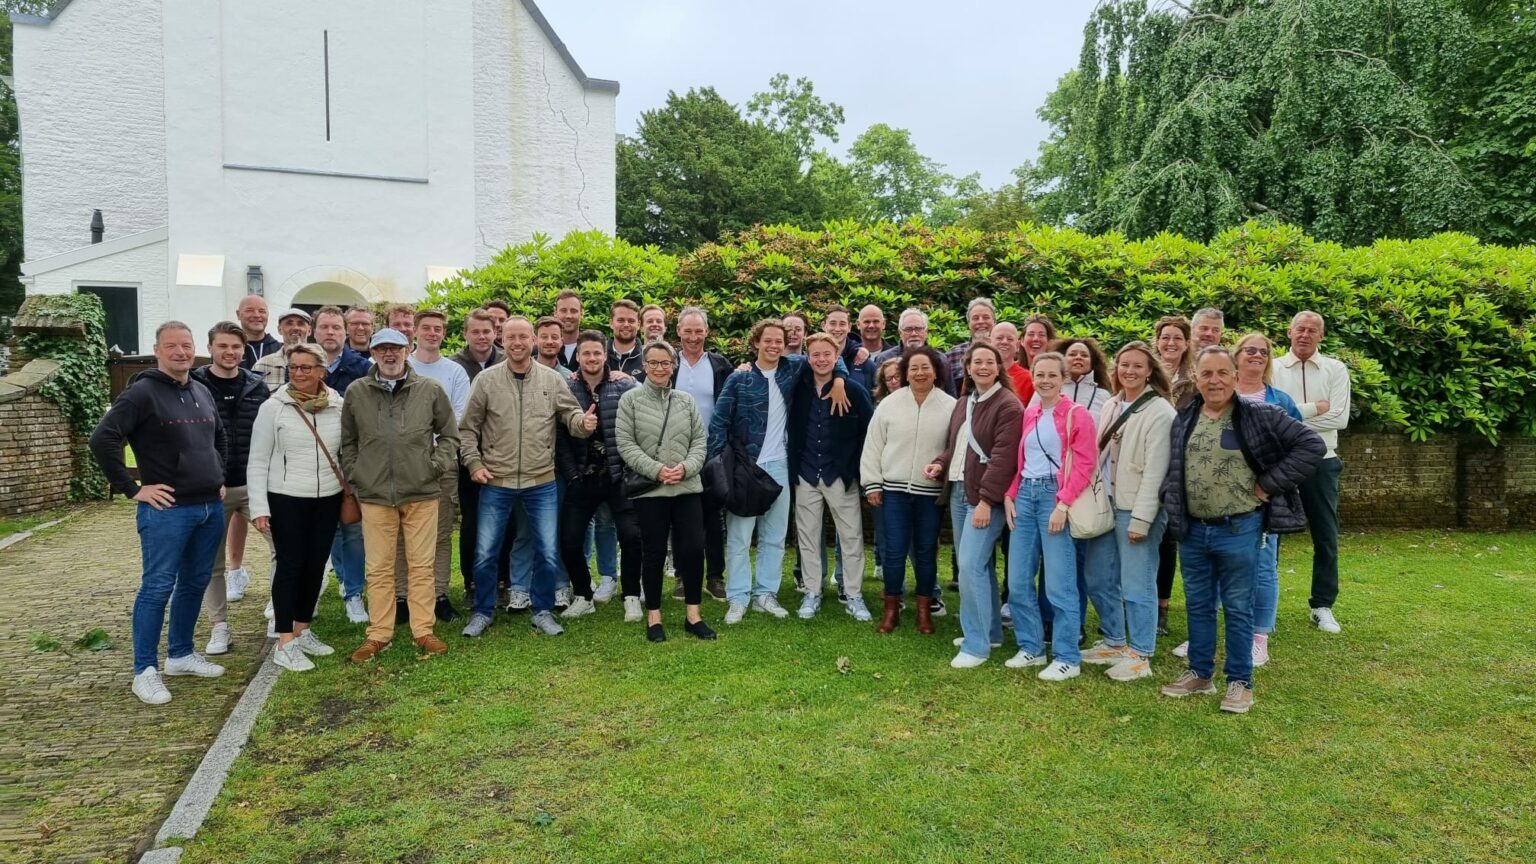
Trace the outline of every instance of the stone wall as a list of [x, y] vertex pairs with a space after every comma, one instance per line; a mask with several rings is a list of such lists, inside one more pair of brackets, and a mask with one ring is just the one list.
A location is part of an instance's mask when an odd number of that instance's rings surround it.
[[1440, 437], [1424, 442], [1413, 442], [1401, 435], [1389, 433], [1346, 433], [1340, 436], [1339, 453], [1345, 464], [1340, 500], [1341, 522], [1347, 532], [1387, 528], [1460, 528], [1474, 530], [1536, 529], [1536, 439], [1511, 437], [1494, 446], [1475, 438]]
[[0, 516], [14, 516], [60, 507], [67, 502], [72, 472], [71, 450], [72, 438], [70, 426], [59, 406], [41, 394], [38, 389], [57, 372], [58, 364], [50, 360], [33, 360], [15, 374], [0, 378]]

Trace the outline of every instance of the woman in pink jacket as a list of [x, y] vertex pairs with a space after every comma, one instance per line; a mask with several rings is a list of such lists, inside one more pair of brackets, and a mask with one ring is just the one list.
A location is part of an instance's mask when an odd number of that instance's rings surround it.
[[[1018, 469], [1004, 501], [1005, 515], [1011, 533], [1008, 564], [1009, 600], [1019, 652], [1004, 664], [1012, 669], [1046, 665], [1043, 628], [1034, 579], [1043, 556], [1046, 594], [1058, 621], [1079, 620], [1075, 546], [1067, 527], [1067, 508], [1088, 487], [1096, 457], [1096, 428], [1090, 411], [1061, 396], [1067, 373], [1065, 358], [1057, 352], [1042, 352], [1034, 358], [1031, 371], [1039, 403], [1024, 410]], [[1080, 675], [1081, 656], [1075, 628], [1059, 627], [1053, 632], [1054, 661], [1038, 674], [1041, 680], [1060, 681]]]

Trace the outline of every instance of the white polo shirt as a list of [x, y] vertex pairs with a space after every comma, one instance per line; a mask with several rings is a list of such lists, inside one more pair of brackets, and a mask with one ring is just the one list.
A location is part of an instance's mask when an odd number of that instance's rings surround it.
[[[1273, 386], [1289, 395], [1296, 403], [1306, 425], [1321, 435], [1327, 449], [1325, 458], [1336, 458], [1337, 436], [1339, 431], [1347, 428], [1350, 412], [1351, 385], [1347, 369], [1340, 360], [1318, 352], [1305, 361], [1288, 352], [1271, 361], [1271, 371]], [[1319, 413], [1317, 402], [1325, 400], [1329, 402], [1329, 411]]]

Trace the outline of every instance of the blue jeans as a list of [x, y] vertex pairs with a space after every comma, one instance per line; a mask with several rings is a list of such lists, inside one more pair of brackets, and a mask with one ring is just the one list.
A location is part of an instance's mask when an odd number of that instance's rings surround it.
[[[1084, 631], [1089, 597], [1086, 571], [1087, 541], [1073, 539], [1077, 565], [1076, 583], [1079, 631]], [[1054, 626], [1055, 615], [1046, 593], [1043, 571], [1039, 575], [1039, 609], [1044, 624]]]
[[[531, 571], [529, 589], [534, 613], [548, 611], [554, 608], [554, 595], [559, 568], [558, 535], [559, 496], [554, 481], [522, 489], [485, 485], [480, 491], [476, 555], [474, 567], [474, 612], [493, 616], [495, 607], [497, 558], [508, 523], [515, 513], [520, 515], [519, 540], [526, 540], [530, 554], [525, 558]], [[513, 585], [517, 584], [514, 570]]]
[[339, 524], [331, 545], [330, 557], [333, 566], [342, 584], [343, 599], [361, 597], [364, 589], [365, 573], [362, 527], [360, 522], [351, 525]]
[[[785, 543], [790, 516], [790, 491], [787, 461], [777, 460], [760, 466], [781, 485], [781, 492], [765, 514], [755, 517], [743, 517], [726, 511], [726, 586], [728, 602], [744, 605], [754, 596], [777, 595], [781, 582]], [[757, 552], [755, 576], [749, 552], [755, 528], [757, 535]]]
[[1001, 606], [994, 568], [995, 546], [1005, 524], [1005, 515], [1001, 508], [994, 508], [988, 527], [979, 529], [972, 526], [971, 521], [977, 507], [966, 504], [957, 543], [960, 587], [960, 620], [964, 637], [961, 650], [967, 654], [984, 658], [989, 656], [991, 643], [1002, 643]]
[[1155, 649], [1157, 612], [1156, 579], [1159, 560], [1159, 546], [1166, 527], [1166, 516], [1160, 512], [1147, 531], [1146, 538], [1132, 544], [1128, 537], [1132, 511], [1117, 509], [1115, 528], [1110, 532], [1088, 541], [1085, 571], [1089, 595], [1099, 615], [1100, 628], [1106, 644], [1118, 647], [1128, 644], [1140, 657], [1151, 657]]
[[879, 511], [882, 524], [884, 593], [889, 596], [904, 595], [906, 564], [909, 550], [916, 581], [915, 596], [933, 596], [937, 588], [937, 552], [941, 513], [940, 502], [937, 497], [884, 490]]
[[1217, 601], [1225, 608], [1226, 658], [1224, 673], [1229, 683], [1235, 681], [1251, 686], [1252, 677], [1253, 603], [1253, 582], [1259, 556], [1262, 514], [1257, 511], [1213, 524], [1191, 521], [1188, 533], [1180, 542], [1180, 564], [1185, 589], [1189, 632], [1189, 667], [1199, 677], [1208, 678], [1213, 676], [1217, 637]]
[[[598, 509], [589, 529], [589, 535], [596, 550], [597, 571], [600, 576], [616, 580], [619, 574], [618, 555], [618, 533], [612, 513], [608, 505], [605, 504]], [[588, 554], [589, 561], [592, 556]]]
[[1279, 595], [1278, 554], [1280, 535], [1271, 533], [1262, 535], [1255, 575], [1253, 611], [1253, 626], [1256, 633], [1268, 634], [1275, 630]]
[[[508, 571], [509, 577], [508, 582], [510, 590], [532, 593], [536, 556], [533, 530], [529, 528], [525, 509], [519, 508], [513, 511], [512, 520], [514, 535], [509, 553]], [[552, 593], [568, 586], [571, 582], [557, 553], [556, 575], [550, 589]], [[564, 497], [564, 483], [556, 481], [556, 497], [557, 507]], [[588, 533], [589, 542], [592, 535], [592, 528], [589, 524]]]
[[[1015, 635], [1020, 649], [1036, 656], [1044, 653], [1043, 626], [1036, 586], [1035, 575], [1043, 559], [1046, 597], [1058, 621], [1080, 620], [1076, 580], [1076, 548], [1068, 529], [1052, 534], [1048, 530], [1049, 519], [1056, 505], [1057, 483], [1054, 477], [1041, 480], [1027, 479], [1021, 480], [1015, 503], [1015, 523], [1011, 533], [1008, 566], [1009, 598]], [[1070, 627], [1053, 627], [1053, 652], [1057, 660], [1076, 665], [1080, 663], [1079, 634]]]
[[194, 631], [205, 589], [212, 575], [213, 560], [223, 536], [223, 506], [219, 500], [203, 504], [174, 505], [159, 511], [144, 502], [137, 505], [136, 522], [141, 544], [142, 578], [132, 611], [132, 637], [135, 674], [158, 665], [158, 648], [169, 602], [167, 658], [178, 659], [193, 653]]

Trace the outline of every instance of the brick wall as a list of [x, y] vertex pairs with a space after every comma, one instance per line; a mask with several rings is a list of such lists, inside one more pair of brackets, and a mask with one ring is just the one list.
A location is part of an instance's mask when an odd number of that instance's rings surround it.
[[35, 361], [13, 375], [0, 379], [0, 515], [19, 515], [63, 506], [67, 500], [72, 473], [71, 450], [72, 432], [58, 405], [36, 391], [58, 367], [51, 361]]
[[1488, 530], [1536, 528], [1536, 438], [1507, 438], [1497, 447], [1475, 438], [1440, 437], [1426, 442], [1412, 442], [1404, 436], [1390, 433], [1346, 433], [1340, 436], [1339, 453], [1345, 464], [1341, 490], [1340, 517], [1344, 530], [1355, 531], [1388, 528], [1458, 528]]

